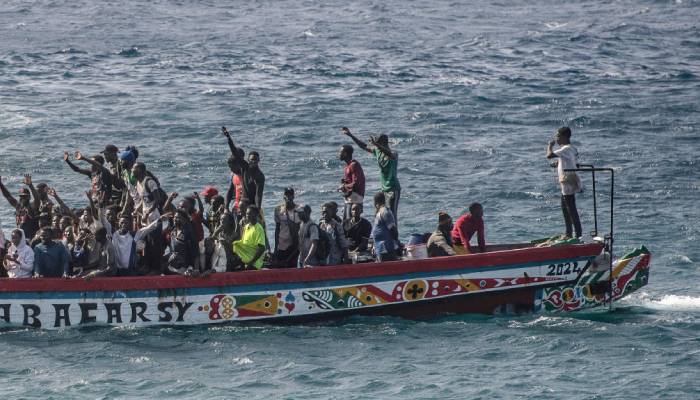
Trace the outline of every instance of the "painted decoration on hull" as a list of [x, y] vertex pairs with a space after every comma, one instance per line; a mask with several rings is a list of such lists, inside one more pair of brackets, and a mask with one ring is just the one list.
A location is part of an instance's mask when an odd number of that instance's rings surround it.
[[[591, 257], [587, 257], [558, 264], [513, 265], [502, 268], [464, 272], [437, 273], [429, 277], [386, 277], [384, 281], [364, 282], [358, 278], [353, 282], [338, 286], [284, 287], [274, 290], [228, 286], [156, 290], [41, 292], [21, 294], [6, 293], [0, 295], [0, 323], [51, 329], [88, 324], [133, 325], [179, 325], [208, 324], [236, 321], [264, 320], [272, 318], [299, 317], [336, 311], [350, 311], [387, 305], [406, 304], [469, 294], [508, 292], [513, 289], [532, 288], [533, 294], [539, 293], [540, 299], [547, 290], [547, 310], [556, 309], [554, 289], [542, 289], [543, 285], [555, 285], [563, 299], [577, 299], [582, 295], [569, 293], [569, 285], [574, 292], [578, 287], [565, 284], [574, 281]], [[626, 284], [622, 279], [630, 274], [630, 268], [637, 272], [643, 263], [618, 264], [614, 272], [621, 277], [615, 283], [621, 288], [620, 297], [647, 281], [638, 279], [638, 284], [630, 278]], [[600, 276], [584, 274], [583, 278], [592, 282], [602, 280]], [[436, 307], [435, 314], [440, 314], [440, 309]]]
[[[485, 290], [502, 290], [507, 288], [552, 282], [561, 279], [546, 277], [510, 277], [512, 278], [446, 279], [417, 279], [375, 284], [358, 285], [321, 289], [281, 292], [271, 295], [214, 295], [208, 305], [197, 309], [209, 313], [209, 319], [213, 321], [282, 316], [290, 315], [297, 309], [294, 315], [302, 315], [321, 312], [344, 310], [416, 301], [450, 296]], [[299, 310], [296, 303], [297, 297], [302, 299]]]
[[[574, 311], [609, 304], [608, 270], [583, 275], [579, 281], [574, 284], [545, 288], [539, 291], [535, 303], [536, 311]], [[650, 260], [651, 256], [648, 250], [643, 246], [620, 258], [614, 263], [612, 273], [613, 278], [612, 283], [613, 301], [619, 299], [644, 286], [648, 283]]]

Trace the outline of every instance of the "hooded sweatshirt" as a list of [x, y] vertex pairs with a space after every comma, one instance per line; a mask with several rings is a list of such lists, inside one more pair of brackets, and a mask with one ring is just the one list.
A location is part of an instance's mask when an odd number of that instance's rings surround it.
[[13, 242], [8, 251], [8, 255], [12, 255], [17, 254], [17, 261], [6, 261], [7, 271], [9, 278], [27, 278], [32, 277], [34, 260], [34, 252], [27, 243], [24, 231], [20, 229], [22, 237], [18, 246], [15, 246]]

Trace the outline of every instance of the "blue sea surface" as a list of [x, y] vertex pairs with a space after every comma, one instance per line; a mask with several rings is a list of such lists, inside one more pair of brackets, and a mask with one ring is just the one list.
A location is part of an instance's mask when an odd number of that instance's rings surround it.
[[[71, 172], [62, 161], [62, 151], [97, 153], [106, 144], [137, 145], [146, 164], [161, 180], [166, 190], [187, 193], [213, 184], [223, 191], [228, 181], [226, 145], [218, 127], [227, 125], [242, 148], [259, 151], [267, 181], [264, 205], [269, 219], [286, 186], [296, 187], [298, 201], [312, 205], [317, 219], [321, 203], [340, 199], [336, 189], [343, 172], [337, 149], [348, 141], [339, 131], [345, 125], [366, 139], [371, 134], [387, 133], [400, 156], [399, 175], [403, 189], [399, 213], [402, 236], [434, 230], [440, 209], [457, 217], [475, 200], [483, 203], [488, 243], [527, 241], [564, 232], [556, 176], [543, 154], [557, 127], [571, 125], [580, 162], [615, 168], [615, 251], [618, 256], [644, 243], [653, 254], [650, 284], [609, 311], [531, 316], [456, 316], [423, 322], [388, 318], [352, 318], [339, 322], [293, 326], [262, 325], [161, 328], [101, 328], [54, 331], [7, 329], [0, 331], [0, 398], [77, 398], [232, 398], [639, 399], [699, 399], [700, 395], [700, 6], [697, 1], [428, 1], [180, 1], [3, 0], [0, 4], [0, 176], [15, 194], [24, 173], [49, 184], [71, 205], [82, 206], [89, 179]], [[591, 180], [582, 174], [586, 191], [577, 198], [585, 232], [593, 229]], [[609, 177], [600, 174], [598, 184], [601, 234], [608, 230]], [[379, 189], [378, 170], [372, 157], [358, 150], [356, 157], [364, 166], [369, 194]], [[14, 224], [14, 210], [0, 198], [0, 218], [6, 235]]]

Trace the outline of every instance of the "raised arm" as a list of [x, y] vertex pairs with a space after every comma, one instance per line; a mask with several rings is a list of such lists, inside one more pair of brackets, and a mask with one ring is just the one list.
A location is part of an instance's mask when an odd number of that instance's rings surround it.
[[89, 176], [91, 175], [91, 171], [86, 169], [82, 169], [77, 166], [70, 161], [70, 157], [68, 152], [64, 152], [63, 158], [64, 160], [73, 171], [79, 173], [83, 175]]
[[204, 207], [198, 192], [194, 192], [193, 194], [197, 203], [199, 211], [199, 212], [203, 218], [204, 215]]
[[18, 201], [13, 197], [2, 181], [2, 177], [0, 175], [0, 190], [9, 203], [12, 207], [17, 208], [19, 205]]
[[178, 194], [177, 192], [172, 192], [168, 197], [166, 201], [163, 206], [163, 210], [169, 210], [175, 198], [177, 198]]
[[54, 197], [54, 198], [61, 208], [61, 211], [71, 217], [74, 221], [78, 220], [77, 216], [74, 213], [71, 208], [69, 208], [59, 196], [55, 190], [54, 188], [49, 188], [48, 191], [48, 195]]
[[361, 140], [351, 133], [349, 129], [347, 127], [343, 127], [342, 129], [341, 127], [341, 132], [352, 139], [356, 144], [359, 147], [369, 153], [372, 153], [372, 149], [369, 148], [366, 143]]
[[550, 141], [549, 141], [546, 152], [546, 158], [550, 159], [552, 158], [556, 158], [557, 156], [553, 151], [553, 147], [556, 141], [552, 140]]
[[33, 184], [32, 179], [30, 174], [25, 174], [23, 183], [28, 186], [33, 198], [33, 201], [35, 210], [40, 210], [40, 206], [41, 206], [39, 197], [37, 192]]
[[238, 150], [233, 141], [230, 133], [225, 126], [222, 126], [221, 131], [223, 135], [227, 138], [227, 142], [232, 155], [236, 156], [238, 152]]
[[[82, 153], [76, 150], [75, 157], [78, 160], [84, 161], [88, 163], [92, 166], [101, 170], [111, 175], [111, 172], [101, 164], [98, 162], [92, 159], [93, 158], [84, 157]], [[88, 174], [91, 174], [91, 171], [88, 171]]]

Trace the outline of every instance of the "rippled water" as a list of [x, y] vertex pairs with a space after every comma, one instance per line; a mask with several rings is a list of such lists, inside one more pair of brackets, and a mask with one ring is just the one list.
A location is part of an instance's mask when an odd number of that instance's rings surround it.
[[[295, 327], [249, 326], [137, 329], [97, 329], [61, 331], [1, 330], [0, 392], [6, 397], [77, 398], [155, 397], [168, 398], [563, 398], [700, 398], [700, 292], [699, 288], [700, 156], [700, 6], [692, 1], [519, 2], [318, 2], [294, 0], [284, 2], [164, 1], [138, 2], [49, 1], [0, 3], [0, 174], [14, 192], [25, 171], [55, 187], [70, 204], [79, 205], [88, 181], [66, 169], [60, 158], [63, 150], [99, 151], [104, 144], [137, 144], [148, 167], [160, 177], [166, 189], [184, 192], [226, 183], [226, 146], [216, 128], [226, 124], [246, 150], [259, 150], [267, 180], [264, 204], [268, 210], [281, 198], [283, 186], [295, 185], [300, 201], [317, 206], [338, 197], [334, 190], [343, 171], [336, 152], [345, 141], [338, 128], [348, 126], [362, 135], [386, 132], [401, 155], [399, 174], [404, 189], [400, 211], [403, 234], [433, 230], [438, 209], [457, 215], [476, 199], [485, 205], [488, 242], [527, 240], [563, 231], [554, 174], [542, 155], [556, 127], [571, 125], [582, 162], [616, 168], [616, 252], [646, 243], [654, 255], [650, 285], [609, 312], [513, 317], [457, 317], [421, 322], [377, 318]], [[592, 229], [590, 181], [588, 191], [578, 198], [585, 230]], [[372, 191], [378, 188], [377, 168], [369, 156], [360, 155]], [[0, 199], [0, 218], [6, 231], [13, 223], [12, 210]], [[598, 190], [607, 195], [608, 180], [603, 177]]]

